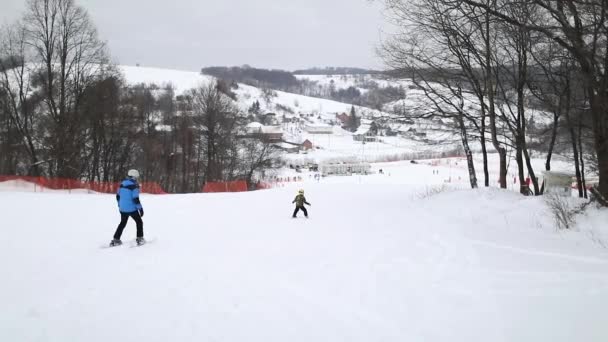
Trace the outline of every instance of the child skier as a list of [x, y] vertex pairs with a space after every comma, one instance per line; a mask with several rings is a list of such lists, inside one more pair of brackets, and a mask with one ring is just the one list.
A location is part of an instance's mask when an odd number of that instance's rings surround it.
[[296, 204], [296, 208], [295, 209], [292, 218], [296, 218], [298, 212], [301, 210], [303, 211], [306, 218], [308, 218], [308, 215], [307, 210], [304, 206], [304, 204], [309, 205], [310, 207], [311, 204], [307, 202], [305, 197], [304, 194], [304, 190], [302, 189], [298, 191], [298, 194], [292, 202]]
[[110, 242], [110, 246], [118, 246], [122, 244], [120, 238], [130, 216], [136, 222], [137, 230], [137, 237], [136, 239], [137, 245], [141, 245], [145, 243], [145, 240], [143, 236], [143, 223], [142, 218], [144, 214], [143, 208], [140, 202], [139, 195], [139, 186], [136, 179], [139, 177], [139, 172], [133, 169], [128, 171], [128, 177], [122, 181], [116, 195], [116, 198], [121, 216], [121, 221], [117, 228], [112, 241]]

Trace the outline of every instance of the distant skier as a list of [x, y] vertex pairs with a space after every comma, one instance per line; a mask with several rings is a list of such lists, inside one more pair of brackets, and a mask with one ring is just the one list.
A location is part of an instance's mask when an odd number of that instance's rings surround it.
[[128, 171], [126, 179], [122, 181], [116, 195], [116, 198], [121, 216], [121, 221], [117, 228], [112, 241], [110, 242], [110, 246], [118, 246], [122, 244], [120, 238], [130, 216], [136, 222], [137, 230], [137, 235], [136, 242], [139, 246], [145, 243], [142, 218], [144, 214], [143, 208], [139, 198], [139, 185], [137, 182], [137, 178], [139, 178], [139, 172], [133, 169]]
[[304, 205], [305, 204], [310, 206], [311, 204], [307, 202], [305, 197], [304, 194], [304, 189], [303, 191], [302, 189], [298, 191], [298, 194], [292, 202], [296, 204], [296, 208], [295, 209], [292, 218], [296, 218], [298, 212], [301, 210], [303, 211], [306, 218], [308, 218], [308, 215], [307, 210]]

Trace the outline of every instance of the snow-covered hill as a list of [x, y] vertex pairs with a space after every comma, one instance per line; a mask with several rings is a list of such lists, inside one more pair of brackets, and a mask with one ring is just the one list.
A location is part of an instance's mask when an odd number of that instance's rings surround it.
[[[432, 341], [604, 342], [608, 336], [604, 311], [608, 298], [608, 253], [601, 243], [606, 244], [608, 212], [595, 210], [580, 218], [575, 231], [557, 232], [541, 198], [528, 198], [497, 189], [448, 191], [437, 194], [427, 187], [442, 184], [444, 179], [430, 173], [432, 166], [400, 163], [382, 175], [367, 176], [361, 185], [357, 177], [338, 178], [340, 185], [329, 182], [296, 184], [292, 187], [248, 193], [142, 196], [146, 237], [154, 242], [139, 248], [100, 249], [109, 240], [119, 219], [113, 195], [0, 193], [0, 225], [4, 227], [0, 261], [3, 276], [0, 285], [0, 341], [230, 341], [399, 341]], [[294, 192], [304, 186], [312, 215], [310, 219], [290, 219]], [[122, 238], [132, 240], [136, 231], [131, 222]]]
[[[279, 91], [275, 91], [276, 96], [271, 97], [271, 102], [265, 101], [262, 89], [246, 85], [239, 84], [239, 89], [232, 89], [237, 95], [238, 102], [244, 110], [248, 109], [254, 101], [258, 100], [264, 111], [273, 112], [280, 114], [292, 114], [280, 109], [278, 105], [288, 108], [295, 114], [302, 113], [309, 114], [313, 113], [327, 115], [331, 114], [331, 119], [335, 119], [335, 113], [350, 112], [351, 105], [335, 101], [311, 97]], [[175, 89], [176, 94], [180, 94], [201, 84], [205, 84], [214, 81], [213, 77], [196, 72], [133, 66], [119, 66], [120, 70], [124, 73], [127, 81], [132, 84], [141, 83], [162, 85], [171, 84]], [[381, 112], [362, 107], [355, 106], [357, 113], [375, 113], [380, 116]]]
[[[287, 159], [292, 161], [307, 160], [312, 162], [361, 160], [373, 162], [437, 157], [443, 154], [452, 154], [459, 153], [461, 142], [457, 132], [453, 130], [453, 119], [446, 118], [406, 120], [403, 115], [416, 117], [424, 116], [436, 111], [436, 103], [440, 104], [448, 112], [455, 112], [454, 108], [440, 100], [435, 103], [427, 98], [424, 91], [415, 86], [411, 80], [397, 80], [387, 79], [379, 75], [296, 75], [298, 79], [306, 79], [324, 87], [332, 84], [337, 89], [345, 89], [351, 86], [356, 87], [364, 93], [372, 83], [377, 87], [402, 87], [405, 98], [383, 105], [385, 111], [374, 110], [366, 107], [354, 106], [356, 113], [360, 117], [380, 123], [391, 130], [395, 136], [381, 134], [365, 144], [352, 138], [353, 134], [340, 128], [335, 115], [350, 112], [352, 105], [330, 100], [273, 90], [270, 96], [262, 89], [242, 84], [232, 90], [237, 96], [237, 103], [241, 110], [245, 113], [255, 101], [259, 102], [262, 113], [275, 113], [284, 133], [284, 140], [295, 143], [301, 143], [308, 139], [316, 147], [305, 155], [288, 155]], [[178, 95], [198, 85], [213, 82], [215, 78], [195, 72], [140, 67], [120, 66], [129, 83], [153, 83], [160, 85], [171, 83], [174, 87]], [[532, 118], [538, 124], [552, 124], [552, 115], [541, 111], [528, 109], [527, 114], [528, 119]], [[305, 125], [319, 125], [334, 124], [333, 134], [308, 134]], [[479, 101], [471, 94], [465, 94], [464, 109], [470, 113], [479, 112]], [[434, 84], [435, 89], [446, 98], [455, 96], [448, 90]], [[477, 139], [471, 139], [469, 143], [473, 150], [480, 151], [481, 147]], [[299, 124], [282, 123], [283, 118], [299, 118]], [[471, 131], [475, 130], [473, 124], [467, 121]], [[402, 114], [400, 121], [395, 119]]]
[[[403, 124], [393, 125], [394, 129], [409, 130], [420, 135], [426, 130], [424, 137], [418, 138], [413, 133], [408, 136], [380, 137], [376, 141], [368, 142], [365, 147], [360, 141], [354, 141], [352, 133], [342, 130], [337, 124], [332, 135], [306, 133], [305, 126], [331, 123], [336, 124], [336, 115], [342, 113], [350, 113], [352, 105], [335, 101], [279, 91], [273, 91], [271, 96], [266, 96], [263, 90], [255, 87], [239, 84], [237, 89], [231, 89], [236, 93], [239, 106], [245, 113], [254, 102], [259, 102], [263, 113], [275, 113], [278, 119], [296, 117], [305, 119], [303, 124], [283, 124], [284, 137], [287, 141], [300, 143], [308, 139], [316, 147], [305, 156], [289, 156], [289, 159], [309, 159], [317, 161], [361, 159], [369, 161], [416, 158], [423, 155], [429, 156], [446, 151], [454, 151], [458, 144], [451, 133], [432, 131], [432, 124]], [[193, 72], [141, 67], [122, 66], [120, 67], [127, 81], [133, 84], [142, 83], [162, 85], [171, 84], [175, 89], [176, 94], [181, 94], [194, 87], [214, 81], [213, 77]], [[357, 116], [376, 119], [387, 118], [392, 114], [354, 105]], [[441, 142], [442, 146], [429, 146], [428, 141]], [[341, 86], [348, 84], [350, 77], [338, 85]], [[321, 75], [313, 79], [324, 80]], [[298, 76], [301, 78], [310, 76]]]

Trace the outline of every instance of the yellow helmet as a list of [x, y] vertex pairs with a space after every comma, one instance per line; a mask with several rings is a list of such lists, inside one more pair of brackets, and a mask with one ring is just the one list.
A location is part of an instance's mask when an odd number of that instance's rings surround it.
[[301, 189], [297, 192], [300, 194], [304, 194], [304, 190], [302, 189]]

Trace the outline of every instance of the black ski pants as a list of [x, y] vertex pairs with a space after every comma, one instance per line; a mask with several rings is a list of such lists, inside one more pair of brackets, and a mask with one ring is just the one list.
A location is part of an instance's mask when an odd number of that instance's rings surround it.
[[301, 210], [304, 212], [305, 217], [308, 217], [307, 209], [306, 209], [303, 204], [302, 206], [296, 206], [295, 211], [294, 209], [293, 217], [297, 217], [296, 216], [300, 209]]
[[129, 216], [136, 222], [137, 230], [137, 237], [143, 237], [143, 222], [141, 217], [138, 211], [129, 213], [125, 213], [121, 212], [121, 220], [114, 235], [114, 239], [120, 239], [123, 231], [127, 223]]

